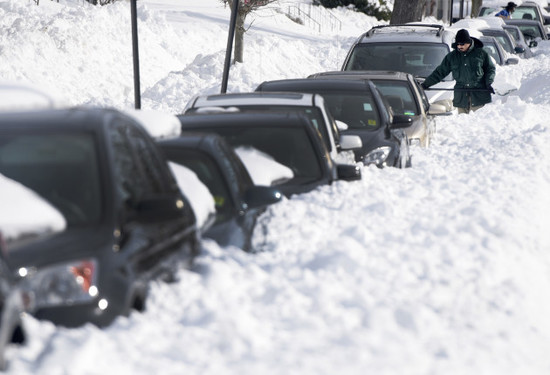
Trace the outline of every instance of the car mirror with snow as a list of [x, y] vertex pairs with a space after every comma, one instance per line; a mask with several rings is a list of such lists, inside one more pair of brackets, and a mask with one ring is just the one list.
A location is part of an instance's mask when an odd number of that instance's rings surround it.
[[339, 142], [342, 150], [354, 150], [361, 149], [362, 147], [362, 142], [360, 137], [356, 135], [345, 134], [340, 136], [340, 138]]

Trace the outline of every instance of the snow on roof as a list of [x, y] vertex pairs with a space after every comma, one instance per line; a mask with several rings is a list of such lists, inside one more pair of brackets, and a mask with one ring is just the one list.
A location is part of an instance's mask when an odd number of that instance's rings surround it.
[[54, 232], [64, 230], [66, 226], [66, 222], [62, 214], [49, 203], [33, 191], [19, 183], [0, 174], [0, 208], [0, 231], [5, 239], [10, 240], [26, 234], [37, 234]]
[[123, 112], [138, 121], [149, 133], [152, 137], [158, 139], [176, 137], [180, 135], [181, 131], [181, 125], [179, 120], [175, 115], [160, 111], [150, 110], [128, 109], [124, 109]]
[[33, 85], [26, 83], [14, 81], [4, 81], [0, 83], [0, 112], [15, 111], [23, 111], [47, 109], [60, 108], [66, 107], [70, 104], [63, 98], [51, 88], [45, 88], [37, 85]]

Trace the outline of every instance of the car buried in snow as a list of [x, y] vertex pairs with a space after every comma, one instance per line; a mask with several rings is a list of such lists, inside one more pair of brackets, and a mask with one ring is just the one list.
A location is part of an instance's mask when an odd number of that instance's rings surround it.
[[216, 211], [214, 223], [208, 227], [206, 231], [202, 233], [203, 237], [214, 239], [221, 246], [234, 246], [247, 251], [252, 251], [251, 239], [258, 216], [263, 212], [267, 206], [280, 201], [283, 195], [276, 187], [255, 185], [249, 173], [237, 153], [227, 143], [222, 137], [212, 133], [187, 133], [180, 137], [157, 140], [157, 143], [168, 160], [191, 169], [208, 189], [213, 197]]
[[66, 327], [75, 327], [89, 322], [101, 327], [111, 324], [116, 317], [143, 310], [147, 299], [149, 282], [154, 279], [173, 279], [180, 267], [189, 267], [200, 249], [195, 217], [186, 197], [182, 195], [166, 162], [149, 134], [134, 120], [118, 111], [104, 108], [66, 108], [68, 109], [0, 113], [0, 173], [34, 191], [60, 212], [66, 221], [66, 229], [38, 241], [20, 241], [9, 245], [9, 264], [23, 290], [35, 297], [29, 311], [38, 319], [44, 319]]
[[316, 79], [329, 79], [333, 78], [356, 79], [370, 79], [375, 85], [389, 103], [392, 109], [394, 115], [403, 115], [410, 116], [412, 120], [410, 126], [402, 128], [403, 131], [407, 136], [410, 142], [414, 141], [418, 141], [422, 147], [428, 147], [435, 133], [435, 115], [450, 114], [450, 112], [436, 104], [430, 105], [429, 101], [424, 90], [411, 74], [402, 72], [388, 71], [330, 71], [313, 74], [307, 78]]
[[211, 111], [217, 108], [238, 108], [242, 111], [250, 110], [259, 111], [298, 111], [310, 118], [311, 122], [320, 133], [333, 160], [344, 163], [353, 161], [353, 151], [362, 148], [361, 139], [354, 135], [341, 133], [347, 128], [341, 123], [335, 120], [330, 113], [322, 96], [317, 94], [307, 93], [294, 93], [253, 92], [249, 93], [236, 93], [212, 95], [195, 97], [189, 102], [184, 110], [185, 113], [199, 113]]
[[[412, 74], [416, 78], [426, 78], [440, 64], [443, 59], [451, 50], [451, 46], [456, 32], [451, 29], [446, 29], [443, 25], [414, 22], [412, 23], [374, 26], [358, 38], [349, 50], [342, 66], [341, 71], [366, 70], [400, 71]], [[440, 104], [447, 108], [452, 108], [452, 92], [442, 90], [427, 92], [430, 103]], [[455, 83], [451, 73], [442, 81], [433, 87], [446, 89], [453, 88]]]
[[367, 165], [375, 165], [379, 167], [390, 166], [403, 168], [411, 166], [411, 158], [408, 138], [402, 129], [410, 126], [412, 122], [411, 117], [404, 115], [393, 115], [389, 104], [371, 80], [365, 79], [348, 79], [342, 78], [320, 79], [304, 78], [306, 79], [287, 79], [262, 82], [255, 90], [263, 92], [272, 91], [283, 92], [305, 92], [321, 94], [327, 103], [330, 111], [336, 119], [345, 123], [349, 128], [343, 133], [360, 136], [363, 147], [355, 152], [356, 161], [360, 161]]
[[189, 132], [206, 132], [218, 134], [226, 140], [233, 148], [248, 147], [258, 150], [270, 156], [278, 163], [292, 170], [292, 177], [274, 185], [287, 197], [297, 194], [308, 192], [320, 186], [333, 183], [338, 180], [352, 181], [361, 179], [361, 168], [354, 164], [336, 164], [331, 158], [324, 142], [320, 134], [311, 123], [310, 119], [306, 115], [297, 112], [233, 111], [202, 114], [190, 114], [178, 115], [182, 128], [182, 136]]

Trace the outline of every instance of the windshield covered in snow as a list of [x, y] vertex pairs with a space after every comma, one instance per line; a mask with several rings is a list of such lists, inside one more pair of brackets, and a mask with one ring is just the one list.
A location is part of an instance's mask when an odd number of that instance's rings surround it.
[[92, 223], [99, 220], [101, 213], [101, 197], [99, 179], [98, 160], [94, 141], [92, 135], [84, 134], [56, 134], [51, 132], [38, 134], [0, 133], [0, 173], [20, 183], [34, 191], [45, 199], [61, 212], [65, 218], [68, 226]]

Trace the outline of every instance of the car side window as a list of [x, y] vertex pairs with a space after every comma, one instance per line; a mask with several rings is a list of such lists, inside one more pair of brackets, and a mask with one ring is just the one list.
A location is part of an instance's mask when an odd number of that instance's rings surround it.
[[[213, 198], [217, 215], [216, 222], [224, 221], [232, 215], [235, 210], [235, 205], [226, 180], [219, 166], [213, 158], [207, 154], [194, 150], [176, 150], [166, 149], [165, 151], [171, 161], [184, 166], [188, 168], [194, 172], [202, 183], [208, 188]], [[231, 166], [227, 167], [231, 170]]]
[[120, 119], [110, 124], [109, 129], [109, 137], [112, 143], [114, 156], [114, 164], [116, 176], [119, 180], [117, 185], [120, 195], [124, 201], [136, 201], [152, 194], [157, 194], [163, 191], [162, 183], [165, 181], [161, 174], [161, 167], [155, 158], [147, 144], [147, 140], [131, 126]]

